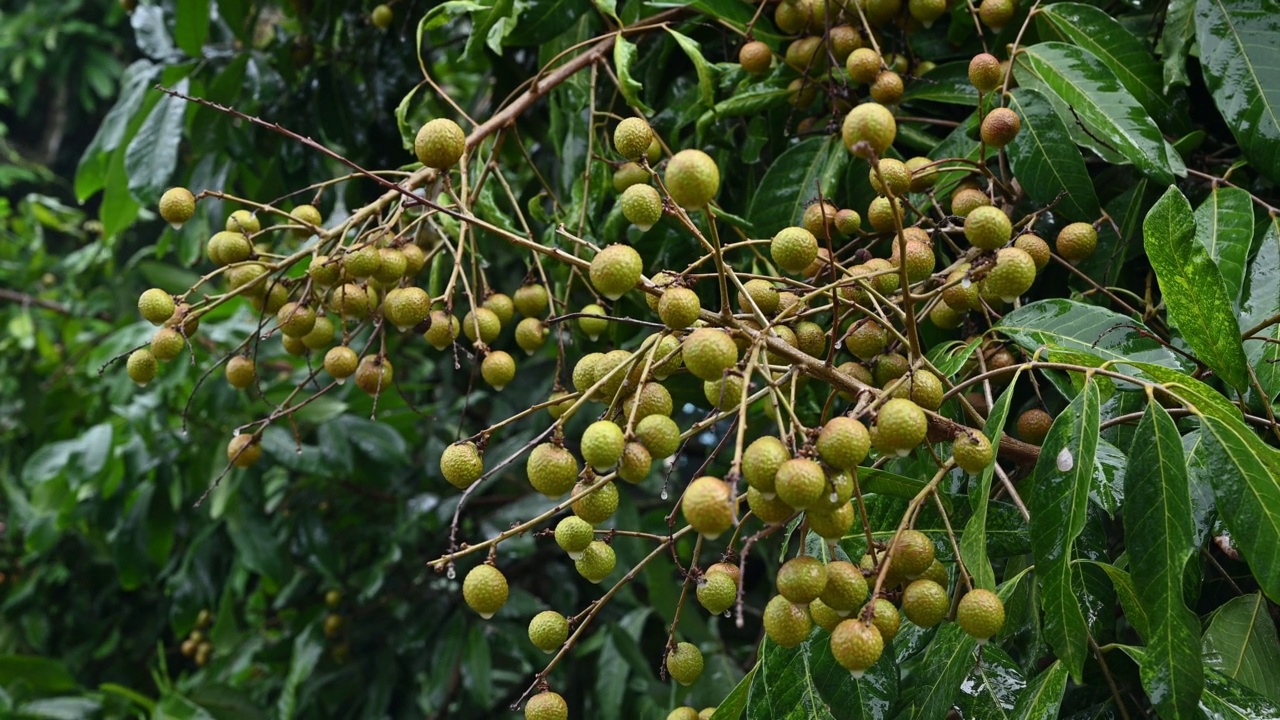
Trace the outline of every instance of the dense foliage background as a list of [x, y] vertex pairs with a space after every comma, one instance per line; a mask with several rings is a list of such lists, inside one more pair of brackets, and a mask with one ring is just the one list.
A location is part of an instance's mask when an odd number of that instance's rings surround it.
[[[732, 0], [680, 3], [598, 0], [398, 2], [388, 31], [370, 23], [370, 6], [334, 1], [163, 0], [126, 11], [111, 0], [0, 5], [0, 405], [0, 713], [15, 717], [505, 717], [547, 659], [525, 640], [527, 619], [546, 607], [576, 613], [603, 591], [580, 578], [553, 543], [528, 533], [500, 545], [513, 596], [493, 621], [481, 621], [462, 604], [459, 579], [424, 566], [447, 551], [458, 493], [438, 476], [444, 446], [546, 399], [561, 365], [554, 347], [521, 362], [519, 381], [498, 394], [479, 383], [469, 359], [405, 340], [395, 350], [398, 391], [372, 400], [352, 386], [322, 397], [265, 431], [261, 464], [223, 475], [230, 429], [269, 413], [307, 373], [307, 362], [264, 342], [258, 358], [264, 396], [236, 391], [205, 371], [258, 326], [252, 307], [232, 302], [203, 318], [194, 362], [175, 361], [141, 391], [111, 361], [151, 337], [134, 304], [147, 286], [181, 293], [208, 271], [203, 244], [236, 204], [209, 196], [180, 232], [165, 226], [153, 209], [162, 191], [175, 184], [290, 206], [317, 199], [329, 226], [383, 192], [365, 179], [317, 188], [350, 170], [292, 138], [154, 90], [156, 83], [286, 126], [366, 168], [413, 169], [412, 136], [427, 117], [486, 120], [562, 53], [598, 52], [601, 60], [548, 90], [488, 152], [520, 203], [517, 209], [489, 182], [473, 201], [477, 216], [570, 252], [556, 225], [600, 243], [628, 239], [642, 249], [648, 269], [682, 268], [702, 253], [670, 218], [642, 236], [615, 209], [609, 136], [617, 118], [642, 111], [669, 149], [706, 148], [721, 166], [721, 225], [761, 239], [792, 223], [818, 193], [861, 212], [873, 197], [865, 166], [841, 146], [838, 123], [855, 91], [827, 75], [821, 101], [797, 108], [787, 101], [795, 71], [778, 62], [764, 78], [747, 77], [735, 60], [754, 6]], [[1009, 609], [1005, 635], [974, 663], [973, 643], [954, 627], [905, 631], [876, 673], [855, 684], [816, 640], [795, 651], [762, 644], [759, 617], [780, 557], [806, 538], [763, 542], [748, 562], [745, 625], [680, 604], [682, 575], [666, 557], [651, 563], [602, 610], [595, 627], [549, 678], [577, 718], [661, 718], [676, 705], [723, 706], [717, 717], [1092, 717], [1280, 717], [1280, 462], [1272, 407], [1280, 388], [1280, 193], [1280, 6], [1272, 0], [1173, 1], [1043, 4], [1028, 22], [1029, 2], [1000, 33], [978, 27], [962, 2], [930, 29], [882, 34], [888, 48], [939, 67], [907, 81], [896, 148], [903, 156], [976, 157], [977, 94], [964, 71], [976, 51], [1031, 47], [1015, 65], [1023, 138], [1011, 157], [1027, 211], [1058, 203], [1040, 220], [1046, 238], [1069, 220], [1102, 221], [1098, 251], [1073, 274], [1055, 264], [997, 329], [1012, 351], [1083, 368], [1129, 359], [1128, 374], [1174, 386], [1172, 419], [1126, 382], [1042, 367], [1010, 384], [995, 415], [1042, 405], [1064, 420], [1048, 444], [1100, 437], [1095, 457], [1073, 481], [1089, 502], [1032, 506], [1068, 518], [1057, 532], [1026, 523], [1011, 501], [967, 495], [960, 473], [941, 484], [951, 526], [986, 537], [976, 551]], [[623, 500], [615, 526], [665, 534], [672, 492], [703, 466], [732, 426], [726, 421], [700, 436]], [[552, 506], [525, 483], [521, 460], [468, 500], [458, 534], [477, 541]], [[935, 465], [920, 454], [885, 464], [867, 501], [878, 540], [885, 540]], [[678, 612], [680, 637], [702, 647], [708, 670], [687, 690], [659, 677], [662, 649]], [[484, 271], [495, 290], [512, 293], [530, 269], [531, 255], [481, 232]], [[1074, 569], [1054, 592], [1083, 600], [1084, 612], [1052, 614], [1030, 567], [1059, 555]], [[957, 374], [978, 346], [960, 334], [924, 329], [933, 360]], [[670, 381], [682, 429], [707, 415], [701, 384], [681, 375]], [[1135, 581], [1134, 553], [1183, 560], [1177, 571], [1156, 567], [1170, 587]], [[506, 458], [543, 428], [517, 426], [493, 435], [486, 457]], [[1148, 652], [1196, 687], [1161, 700]], [[618, 578], [650, 551], [647, 539], [617, 536]], [[633, 349], [648, 331], [617, 323], [602, 343]], [[211, 644], [202, 666], [181, 651], [194, 628]], [[916, 526], [945, 539], [943, 516], [926, 507]], [[806, 419], [822, 416], [826, 395], [812, 392], [797, 407]], [[767, 10], [752, 35], [783, 51]], [[1161, 514], [1133, 534], [1130, 502]], [[647, 317], [643, 297], [625, 297], [614, 314]], [[865, 548], [857, 527], [837, 551], [858, 558]], [[664, 24], [615, 34], [657, 13]], [[1234, 344], [1238, 332], [1261, 326], [1258, 340]], [[1026, 484], [1040, 468], [1007, 468]], [[1172, 648], [1148, 628], [1171, 628]]]

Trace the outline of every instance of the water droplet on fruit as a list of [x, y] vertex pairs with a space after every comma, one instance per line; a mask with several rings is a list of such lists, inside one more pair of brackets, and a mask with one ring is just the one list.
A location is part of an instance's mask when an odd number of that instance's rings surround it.
[[447, 569], [446, 574], [447, 579], [452, 580], [456, 578], [456, 573], [454, 568], [451, 564]]
[[667, 500], [669, 497], [668, 493], [665, 489], [660, 493], [660, 498], [663, 500]]
[[961, 281], [960, 286], [964, 289], [968, 289], [972, 284], [971, 280], [967, 277], [963, 277]]
[[837, 492], [832, 491], [829, 496], [829, 500], [832, 504], [838, 502], [839, 497]]
[[1064, 473], [1070, 471], [1074, 466], [1074, 458], [1069, 448], [1064, 447], [1058, 454], [1056, 458], [1056, 466], [1059, 471]]

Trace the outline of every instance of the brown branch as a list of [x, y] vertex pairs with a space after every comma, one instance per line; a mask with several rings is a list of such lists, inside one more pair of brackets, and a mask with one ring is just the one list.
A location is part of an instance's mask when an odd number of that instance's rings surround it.
[[[41, 308], [65, 316], [74, 316], [78, 315], [77, 311], [65, 305], [53, 301], [40, 298], [18, 291], [0, 288], [0, 299], [26, 306]], [[100, 311], [91, 316], [101, 320], [110, 322], [112, 319], [110, 315], [104, 311]]]

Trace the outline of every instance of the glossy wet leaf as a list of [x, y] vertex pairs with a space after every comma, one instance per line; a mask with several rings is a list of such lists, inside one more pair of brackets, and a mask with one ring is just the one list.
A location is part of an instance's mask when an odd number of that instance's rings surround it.
[[1042, 446], [1032, 479], [1034, 484], [1028, 504], [1031, 517], [1031, 542], [1041, 589], [1046, 639], [1078, 683], [1081, 677], [1087, 648], [1085, 618], [1073, 586], [1075, 570], [1071, 562], [1075, 540], [1084, 528], [1088, 504], [1088, 495], [1096, 454], [1099, 418], [1099, 397], [1096, 383], [1091, 381], [1055, 420]]
[[1187, 65], [1188, 50], [1195, 37], [1195, 8], [1196, 0], [1170, 0], [1166, 11], [1164, 28], [1159, 39], [1158, 46], [1161, 58], [1164, 92], [1175, 86], [1184, 86], [1188, 84]]
[[1027, 683], [1018, 666], [1008, 654], [997, 645], [989, 644], [983, 647], [982, 662], [976, 663], [961, 685], [961, 693], [957, 704], [961, 709], [964, 717], [976, 720], [999, 720], [1019, 718], [1015, 711], [1015, 706]]
[[1110, 581], [1127, 620], [1139, 637], [1145, 640], [1148, 636], [1149, 626], [1146, 612], [1131, 576], [1125, 571], [1107, 562], [1088, 560], [1077, 560], [1082, 565], [1089, 564], [1100, 568]]
[[1055, 720], [1059, 717], [1060, 707], [1066, 687], [1069, 672], [1059, 659], [1052, 664], [1032, 680], [1020, 697], [1012, 715], [1023, 720]]
[[[163, 191], [169, 187], [169, 181], [176, 167], [178, 158], [178, 146], [182, 138], [183, 121], [189, 104], [185, 100], [166, 95], [155, 105], [130, 142], [124, 156], [124, 168], [129, 176], [128, 187], [133, 197], [141, 203], [151, 203], [157, 201]], [[189, 81], [183, 78], [173, 89], [183, 94], [189, 90]]]
[[1244, 284], [1246, 263], [1254, 235], [1253, 204], [1248, 192], [1238, 188], [1228, 187], [1219, 187], [1214, 189], [1195, 211], [1196, 239], [1207, 249], [1223, 278], [1228, 298], [1235, 307], [1239, 305]]
[[1017, 62], [1075, 112], [1093, 137], [1134, 164], [1141, 172], [1164, 184], [1172, 183], [1181, 163], [1147, 112], [1101, 61], [1086, 49], [1058, 42], [1044, 42], [1027, 48], [1019, 54]]
[[589, 0], [534, 0], [519, 16], [519, 31], [508, 37], [507, 45], [535, 46], [547, 42], [575, 24], [581, 16], [593, 10]]
[[1036, 90], [1016, 87], [1009, 97], [1009, 105], [1022, 119], [1021, 131], [1006, 148], [1010, 166], [1031, 199], [1043, 204], [1057, 202], [1056, 208], [1067, 218], [1078, 221], [1091, 221], [1101, 213], [1092, 182], [1080, 152], [1073, 144], [1067, 127], [1048, 99]]
[[176, 4], [176, 16], [174, 26], [174, 39], [179, 48], [188, 55], [196, 58], [200, 57], [204, 42], [208, 35], [210, 20], [210, 0], [180, 0]]
[[697, 74], [700, 102], [707, 107], [711, 107], [715, 103], [714, 88], [714, 71], [703, 55], [701, 47], [697, 41], [668, 27], [664, 30], [666, 30], [693, 64]]
[[930, 363], [945, 377], [951, 377], [961, 370], [964, 365], [981, 344], [981, 338], [975, 338], [966, 343], [956, 340], [934, 344], [926, 355]]
[[1163, 718], [1194, 718], [1203, 684], [1203, 676], [1199, 653], [1199, 627], [1196, 616], [1186, 605], [1183, 588], [1184, 569], [1197, 547], [1186, 464], [1181, 438], [1172, 417], [1157, 401], [1149, 402], [1136, 430], [1125, 481], [1126, 501], [1123, 520], [1131, 574], [1147, 618], [1147, 654], [1140, 666], [1143, 688]]
[[781, 648], [766, 639], [763, 644], [761, 658], [751, 682], [745, 713], [748, 720], [764, 719], [877, 720], [887, 717], [897, 696], [898, 672], [892, 653], [887, 649], [876, 664], [857, 681], [831, 655], [829, 633], [816, 628], [807, 640], [795, 648]]
[[1202, 639], [1202, 646], [1205, 664], [1280, 704], [1280, 643], [1267, 601], [1260, 593], [1251, 593], [1231, 599], [1214, 612]]
[[[1249, 268], [1246, 280], [1247, 286], [1241, 306], [1240, 325], [1242, 332], [1246, 332], [1280, 313], [1280, 220], [1272, 219]], [[1267, 398], [1273, 399], [1280, 394], [1280, 344], [1265, 339], [1280, 340], [1280, 324], [1273, 324], [1261, 330], [1251, 339], [1244, 340], [1246, 356]]]
[[1183, 370], [1185, 361], [1158, 343], [1141, 323], [1107, 309], [1067, 299], [1048, 299], [1027, 304], [1006, 314], [994, 328], [1030, 353], [1042, 347], [1060, 348], [1096, 356], [1104, 360], [1137, 360]]
[[643, 88], [641, 84], [632, 73], [632, 65], [636, 58], [637, 48], [633, 42], [619, 35], [615, 42], [613, 55], [615, 68], [619, 79], [619, 90], [629, 105], [647, 115], [653, 114], [652, 109], [644, 103], [640, 95]]
[[978, 94], [968, 77], [968, 61], [959, 61], [939, 64], [918, 81], [908, 84], [901, 99], [903, 104], [920, 101], [927, 101], [970, 106], [977, 106]]
[[1195, 8], [1195, 26], [1205, 82], [1226, 123], [1255, 170], [1273, 181], [1280, 181], [1280, 14], [1271, 0], [1197, 0]]
[[1125, 496], [1126, 471], [1128, 464], [1128, 459], [1117, 447], [1100, 437], [1090, 492], [1090, 501], [1105, 510], [1113, 518], [1124, 504]]
[[[994, 462], [972, 480], [969, 491], [969, 502], [973, 513], [964, 527], [959, 546], [965, 564], [972, 576], [974, 587], [995, 590], [995, 577], [988, 554], [987, 541], [987, 526], [988, 504], [995, 467]], [[995, 448], [1000, 442], [1021, 372], [1020, 368], [996, 401], [983, 428], [983, 432]]]
[[1207, 670], [1205, 688], [1201, 701], [1200, 709], [1212, 720], [1280, 720], [1280, 704], [1254, 692], [1236, 681], [1214, 670]]
[[850, 157], [838, 136], [807, 139], [789, 148], [772, 163], [762, 179], [747, 212], [748, 221], [766, 235], [770, 236], [785, 227], [798, 224], [808, 203], [819, 196], [819, 191], [827, 198], [835, 197], [836, 188]]

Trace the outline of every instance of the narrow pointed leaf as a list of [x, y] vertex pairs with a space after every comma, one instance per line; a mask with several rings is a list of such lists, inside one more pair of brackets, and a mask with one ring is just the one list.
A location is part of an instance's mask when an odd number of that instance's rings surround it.
[[700, 44], [691, 38], [666, 26], [666, 31], [670, 34], [693, 64], [698, 78], [699, 95], [702, 105], [709, 108], [714, 105], [714, 74], [711, 67], [703, 55]]
[[1045, 42], [1028, 47], [1017, 56], [1018, 65], [1033, 75], [1077, 114], [1095, 140], [1099, 140], [1130, 161], [1143, 173], [1164, 184], [1172, 183], [1181, 163], [1147, 112], [1101, 61], [1089, 51], [1077, 46], [1056, 42]]
[[[1248, 331], [1280, 313], [1280, 219], [1273, 218], [1249, 269], [1247, 280], [1246, 298], [1241, 304], [1240, 324], [1242, 332]], [[1280, 324], [1272, 324], [1244, 342], [1246, 356], [1267, 398], [1273, 401], [1280, 393], [1280, 344], [1266, 340], [1280, 340]]]
[[1006, 149], [1011, 167], [1030, 197], [1040, 203], [1048, 204], [1058, 200], [1057, 208], [1066, 218], [1079, 221], [1091, 221], [1100, 215], [1099, 204], [1083, 158], [1071, 140], [1069, 130], [1048, 99], [1036, 90], [1017, 87], [1010, 96], [1009, 105], [1022, 119], [1021, 131]]
[[1238, 307], [1244, 282], [1246, 262], [1254, 236], [1254, 221], [1252, 201], [1247, 191], [1231, 187], [1216, 187], [1195, 212], [1196, 238], [1207, 250], [1222, 276], [1228, 297], [1234, 307]]
[[653, 111], [641, 99], [640, 94], [643, 88], [641, 83], [635, 79], [631, 72], [631, 65], [635, 58], [637, 51], [636, 45], [619, 34], [614, 44], [614, 62], [619, 81], [619, 90], [629, 105], [647, 115], [651, 115]]
[[1266, 600], [1260, 593], [1250, 593], [1230, 600], [1216, 611], [1204, 635], [1202, 645], [1205, 664], [1276, 702], [1280, 702], [1280, 641]]
[[1101, 569], [1108, 577], [1111, 582], [1126, 618], [1140, 638], [1145, 641], [1148, 637], [1149, 631], [1149, 625], [1146, 612], [1130, 574], [1105, 561], [1083, 560], [1076, 561], [1081, 564], [1091, 564]]
[[1052, 664], [1032, 681], [1023, 693], [1014, 709], [1013, 716], [1025, 720], [1056, 720], [1060, 715], [1059, 711], [1065, 691], [1068, 673], [1066, 668], [1060, 660]]
[[830, 635], [824, 631], [816, 629], [805, 642], [794, 648], [782, 648], [765, 639], [761, 659], [752, 678], [746, 705], [746, 717], [752, 719], [876, 720], [887, 717], [897, 696], [898, 670], [891, 651], [886, 650], [878, 661], [862, 678], [855, 680], [834, 658], [830, 649]]
[[[995, 467], [994, 463], [982, 471], [970, 486], [969, 501], [973, 512], [966, 524], [959, 545], [961, 554], [970, 573], [975, 587], [991, 590], [995, 590], [995, 576], [988, 556], [986, 528], [990, 490]], [[1022, 369], [1018, 369], [1008, 386], [996, 401], [982, 430], [994, 447], [998, 446]]]
[[1249, 161], [1258, 172], [1274, 181], [1280, 182], [1280, 15], [1273, 0], [1196, 0], [1195, 27], [1206, 84], [1213, 96], [1216, 105]]
[[1223, 279], [1204, 246], [1195, 241], [1196, 226], [1190, 204], [1176, 187], [1172, 185], [1148, 213], [1143, 223], [1144, 245], [1159, 284], [1169, 317], [1200, 360], [1231, 386], [1243, 392], [1248, 385], [1247, 362], [1237, 329], [1238, 325]]
[[[1205, 686], [1199, 709], [1208, 720], [1280, 720], [1280, 706], [1231, 678], [1212, 668], [1207, 668], [1205, 672]], [[1145, 648], [1122, 645], [1115, 645], [1114, 647], [1124, 652], [1140, 664], [1147, 653]]]
[[[139, 203], [148, 204], [156, 202], [168, 185], [177, 163], [178, 147], [183, 135], [183, 122], [188, 103], [180, 98], [165, 95], [153, 108], [127, 147], [124, 158], [124, 168], [128, 175], [128, 188], [130, 193]], [[177, 92], [187, 93], [189, 82], [184, 78], [174, 88]]]
[[791, 147], [776, 159], [762, 178], [747, 213], [747, 218], [752, 225], [773, 232], [799, 222], [809, 201], [817, 197], [820, 189], [824, 197], [833, 197], [839, 178], [843, 175], [849, 156], [838, 137], [810, 138]]
[[210, 23], [210, 0], [180, 0], [176, 4], [176, 16], [174, 30], [174, 41], [187, 55], [197, 58], [201, 57], [202, 48], [207, 37]]
[[1007, 313], [994, 328], [1030, 353], [1042, 347], [1065, 349], [1094, 356], [1107, 361], [1134, 360], [1156, 364], [1171, 368], [1185, 369], [1184, 361], [1153, 339], [1150, 331], [1142, 324], [1108, 309], [1060, 298], [1034, 302]]
[[1072, 402], [1055, 420], [1042, 446], [1033, 477], [1033, 487], [1029, 504], [1031, 519], [1031, 540], [1037, 575], [1040, 579], [1046, 638], [1075, 681], [1080, 683], [1087, 649], [1087, 626], [1073, 582], [1075, 571], [1071, 562], [1075, 541], [1084, 528], [1099, 432], [1100, 401], [1096, 382], [1091, 379]]
[[1185, 606], [1182, 577], [1187, 563], [1197, 547], [1186, 464], [1180, 435], [1171, 416], [1158, 402], [1150, 401], [1136, 429], [1125, 481], [1124, 529], [1132, 577], [1148, 619], [1147, 654], [1140, 667], [1143, 687], [1162, 718], [1194, 718], [1203, 686], [1203, 675], [1199, 652], [1199, 626], [1195, 614]]
[[1186, 86], [1189, 82], [1186, 67], [1189, 48], [1195, 36], [1195, 0], [1171, 0], [1166, 11], [1164, 29], [1159, 40], [1158, 47], [1162, 57], [1163, 79], [1163, 90], [1167, 92], [1173, 86]]

